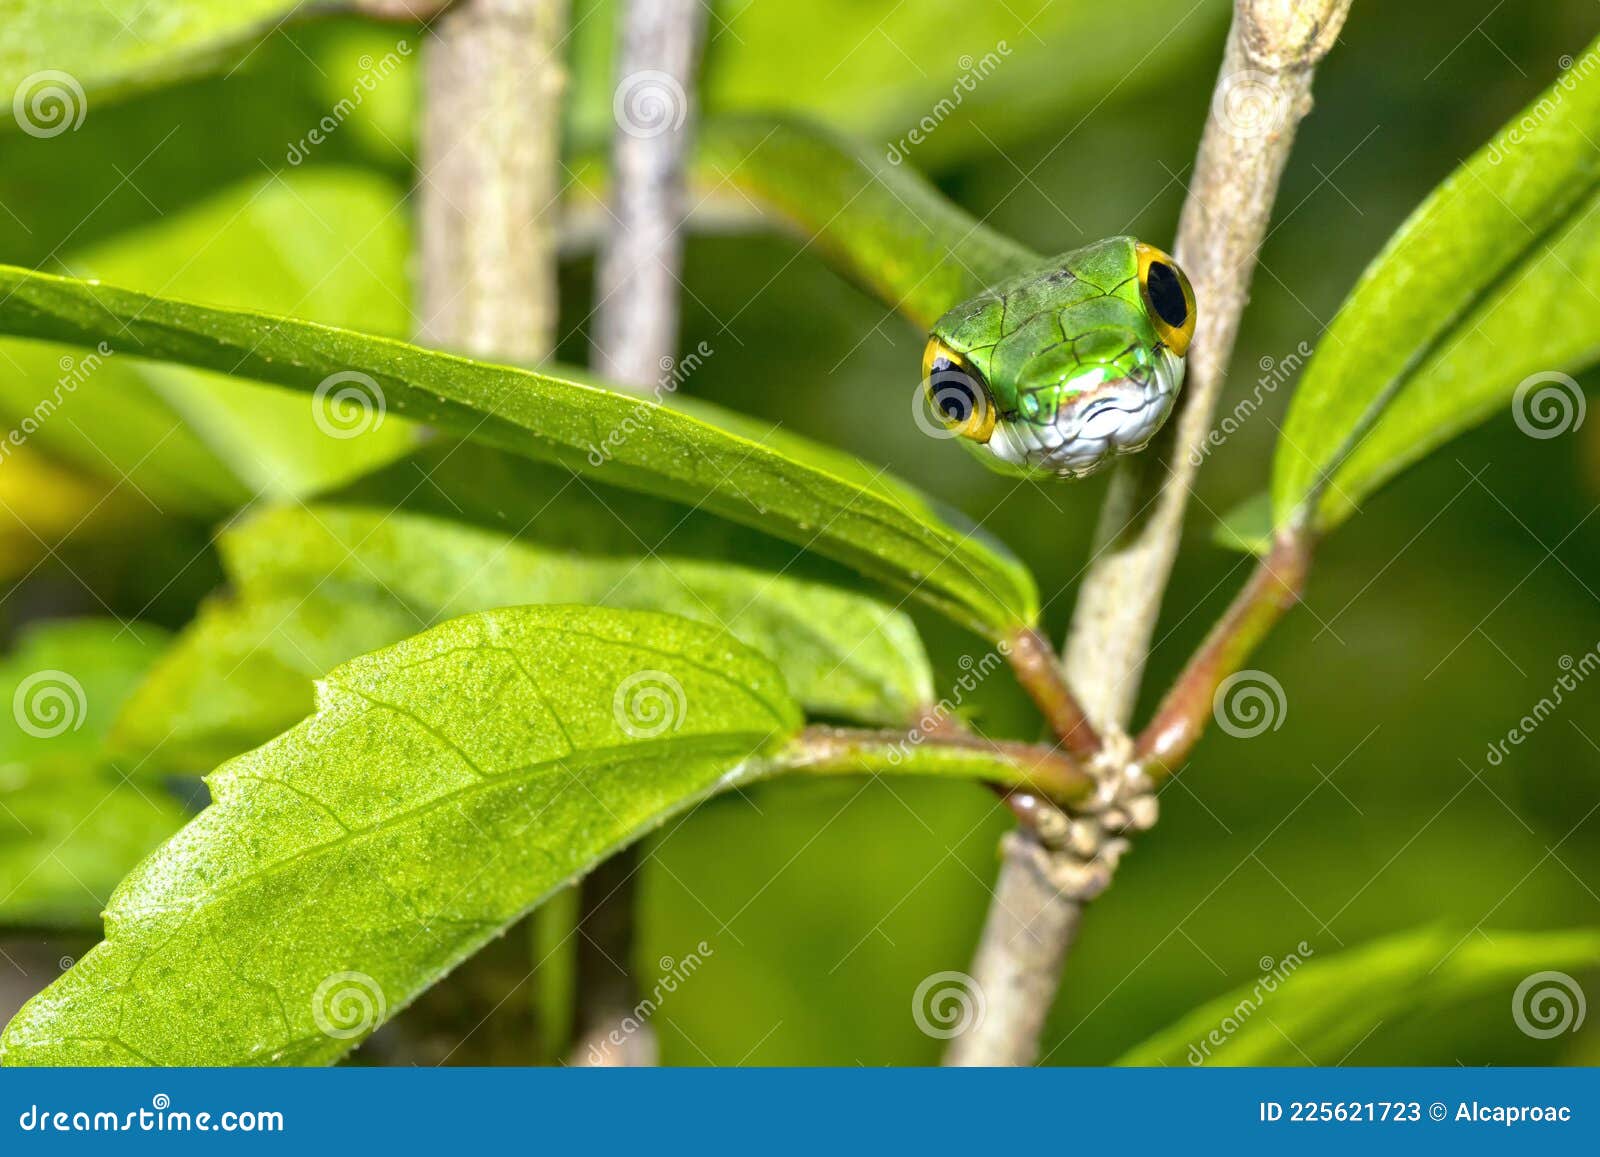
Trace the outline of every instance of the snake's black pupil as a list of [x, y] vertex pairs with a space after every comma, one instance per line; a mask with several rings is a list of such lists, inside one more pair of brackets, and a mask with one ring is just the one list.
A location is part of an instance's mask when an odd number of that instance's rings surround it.
[[1169, 265], [1159, 262], [1151, 262], [1147, 272], [1146, 286], [1151, 304], [1158, 317], [1167, 325], [1176, 328], [1184, 325], [1188, 316], [1188, 309], [1183, 290], [1176, 271]]
[[964, 381], [957, 379], [943, 384], [936, 397], [937, 403], [945, 416], [953, 423], [964, 422], [973, 409], [973, 399], [970, 385]]

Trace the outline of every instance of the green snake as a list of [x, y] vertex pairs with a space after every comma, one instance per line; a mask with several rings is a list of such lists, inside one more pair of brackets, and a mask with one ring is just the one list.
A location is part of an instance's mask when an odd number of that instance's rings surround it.
[[1148, 444], [1173, 410], [1196, 317], [1195, 295], [1185, 274], [1167, 253], [1128, 236], [1111, 237], [1055, 257], [1041, 256], [972, 219], [915, 173], [809, 122], [752, 117], [708, 121], [702, 126], [691, 171], [696, 217], [711, 218], [729, 209], [742, 218], [754, 204], [820, 248], [833, 264], [928, 333], [914, 414], [926, 431], [959, 440], [996, 471], [1029, 476], [1083, 477]]

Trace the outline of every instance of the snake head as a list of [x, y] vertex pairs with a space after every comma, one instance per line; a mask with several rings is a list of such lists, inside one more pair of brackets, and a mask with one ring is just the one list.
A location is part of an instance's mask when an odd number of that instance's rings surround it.
[[924, 355], [922, 396], [933, 418], [929, 430], [961, 439], [989, 465], [1006, 473], [1077, 478], [1096, 472], [1117, 455], [1143, 450], [1169, 416], [1182, 382], [1185, 357], [1195, 324], [1195, 298], [1187, 279], [1170, 255], [1125, 235], [1100, 241], [1057, 258], [1043, 269], [1010, 279], [951, 309], [933, 327]]

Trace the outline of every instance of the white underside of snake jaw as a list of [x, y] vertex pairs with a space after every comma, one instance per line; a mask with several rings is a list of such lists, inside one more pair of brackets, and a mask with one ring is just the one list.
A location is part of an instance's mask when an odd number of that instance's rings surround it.
[[1118, 455], [1143, 450], [1169, 417], [1183, 378], [1184, 361], [1163, 348], [1150, 381], [1143, 384], [1127, 380], [1105, 384], [1077, 402], [1061, 408], [1049, 426], [1022, 421], [1004, 421], [998, 424], [986, 448], [1005, 464], [1024, 473], [1044, 472], [1067, 478], [1083, 477], [1100, 469]]

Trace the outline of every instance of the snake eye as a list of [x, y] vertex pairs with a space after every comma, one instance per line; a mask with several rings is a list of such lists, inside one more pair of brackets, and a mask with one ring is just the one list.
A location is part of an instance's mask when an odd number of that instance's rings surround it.
[[1189, 281], [1171, 257], [1153, 246], [1137, 242], [1136, 247], [1141, 293], [1150, 319], [1162, 341], [1178, 356], [1185, 356], [1194, 331], [1196, 316], [1195, 298]]
[[997, 413], [987, 387], [980, 374], [957, 353], [936, 337], [929, 340], [923, 359], [923, 387], [934, 418], [943, 428], [956, 435], [981, 443], [987, 443], [995, 428]]

